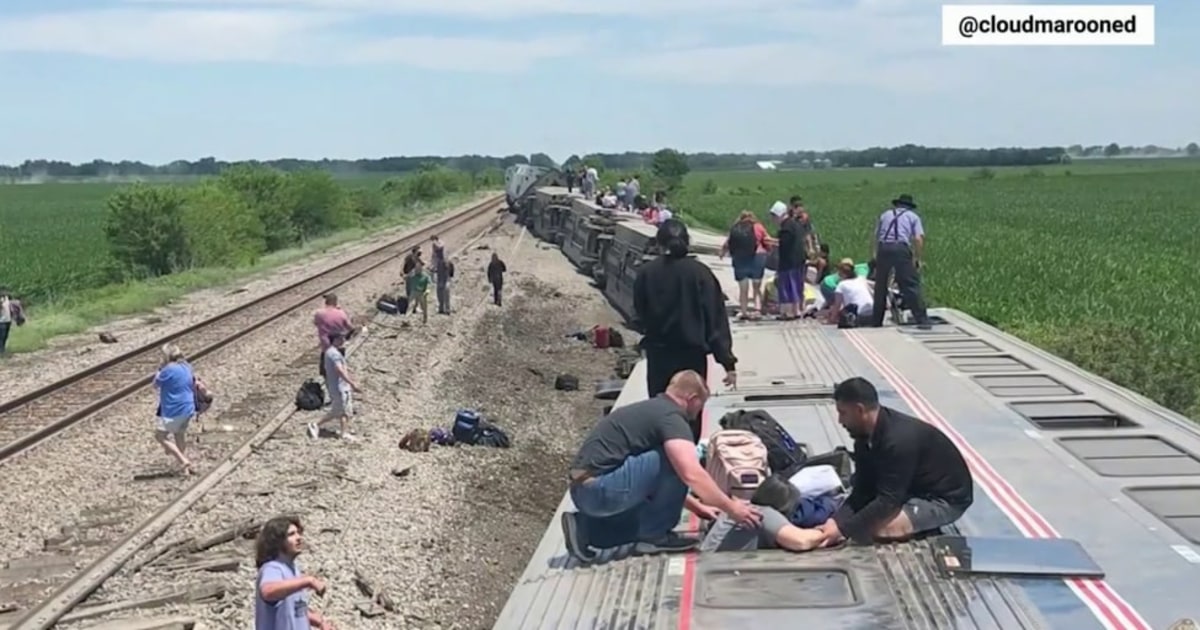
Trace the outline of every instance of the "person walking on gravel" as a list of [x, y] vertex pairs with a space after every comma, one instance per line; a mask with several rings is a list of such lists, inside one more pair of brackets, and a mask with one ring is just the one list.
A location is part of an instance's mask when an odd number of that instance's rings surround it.
[[331, 293], [324, 296], [324, 306], [315, 312], [313, 320], [317, 331], [320, 352], [319, 367], [319, 373], [323, 378], [326, 374], [324, 353], [330, 347], [330, 337], [337, 332], [348, 336], [353, 327], [348, 315], [338, 305], [338, 299], [336, 294]]
[[422, 262], [419, 260], [407, 279], [409, 307], [409, 313], [415, 313], [419, 307], [422, 316], [422, 323], [428, 323], [428, 295], [431, 279]]
[[504, 275], [507, 271], [506, 264], [502, 261], [497, 253], [493, 252], [492, 256], [486, 271], [487, 278], [492, 287], [493, 295], [493, 301], [496, 306], [502, 306], [502, 291], [504, 279]]
[[0, 356], [4, 356], [9, 335], [13, 325], [20, 326], [26, 323], [21, 303], [13, 298], [7, 288], [0, 287]]
[[257, 537], [255, 547], [257, 574], [255, 593], [255, 630], [333, 630], [334, 626], [318, 612], [309, 608], [308, 591], [316, 593], [319, 597], [324, 595], [326, 587], [323, 581], [311, 575], [303, 575], [296, 560], [303, 548], [303, 526], [297, 517], [283, 516], [270, 519], [264, 524]]
[[158, 392], [155, 438], [169, 456], [173, 456], [181, 466], [183, 475], [194, 475], [192, 464], [185, 454], [187, 429], [197, 412], [195, 396], [196, 380], [193, 370], [180, 348], [171, 343], [162, 347], [162, 360], [153, 382]]
[[326, 424], [335, 420], [340, 420], [340, 435], [343, 439], [352, 441], [357, 438], [350, 432], [350, 418], [354, 414], [353, 393], [361, 391], [356, 382], [351, 378], [345, 357], [345, 344], [346, 338], [344, 334], [336, 333], [330, 337], [331, 346], [324, 352], [325, 370], [325, 382], [331, 404], [330, 409], [320, 421], [308, 425], [308, 435], [315, 440], [320, 435], [320, 431]]

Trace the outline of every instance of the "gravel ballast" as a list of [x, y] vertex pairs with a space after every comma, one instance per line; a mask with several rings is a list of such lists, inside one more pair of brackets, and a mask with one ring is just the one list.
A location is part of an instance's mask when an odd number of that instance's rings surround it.
[[[565, 472], [583, 435], [601, 415], [603, 403], [593, 399], [592, 383], [611, 377], [617, 354], [595, 349], [567, 335], [599, 323], [613, 325], [618, 319], [599, 293], [558, 251], [507, 224], [457, 263], [453, 316], [431, 315], [428, 326], [391, 316], [374, 326], [348, 363], [363, 389], [355, 424], [360, 440], [352, 444], [331, 438], [309, 440], [303, 426], [321, 412], [300, 412], [242, 466], [173, 526], [157, 543], [210, 535], [237, 523], [287, 513], [301, 514], [309, 547], [301, 561], [306, 570], [327, 580], [328, 593], [311, 601], [340, 628], [490, 628], [546, 528], [566, 488]], [[237, 572], [197, 574], [167, 571], [160, 562], [110, 579], [94, 598], [108, 601], [143, 596], [172, 587], [221, 580], [230, 592], [221, 602], [144, 610], [146, 617], [175, 611], [197, 617], [209, 628], [244, 628], [252, 626], [254, 570], [250, 540], [210, 549], [205, 556], [240, 554], [245, 558]], [[401, 452], [396, 443], [409, 429], [449, 428], [457, 408], [478, 408], [511, 436], [512, 448], [434, 447], [427, 453]], [[353, 582], [357, 570], [395, 601], [396, 612], [366, 619], [356, 608], [365, 601]], [[509, 267], [504, 307], [493, 307], [482, 271], [492, 251], [499, 251]], [[552, 381], [561, 372], [580, 377], [580, 392], [556, 392]]]

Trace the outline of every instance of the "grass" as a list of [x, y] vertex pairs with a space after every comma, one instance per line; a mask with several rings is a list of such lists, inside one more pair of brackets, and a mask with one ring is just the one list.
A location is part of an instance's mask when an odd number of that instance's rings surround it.
[[[0, 186], [0, 217], [6, 231], [0, 234], [0, 282], [17, 288], [61, 278], [75, 279], [67, 288], [43, 292], [45, 299], [29, 301], [30, 319], [25, 326], [13, 328], [7, 349], [14, 354], [45, 348], [54, 337], [73, 334], [121, 317], [150, 312], [194, 291], [235, 283], [246, 278], [318, 254], [385, 229], [405, 225], [436, 212], [467, 202], [474, 195], [453, 195], [421, 208], [396, 208], [360, 228], [341, 231], [294, 248], [269, 253], [252, 266], [237, 268], [207, 268], [195, 269], [148, 280], [90, 287], [81, 281], [89, 267], [97, 268], [109, 257], [100, 228], [103, 217], [103, 201], [115, 188], [106, 184], [53, 184], [18, 186]], [[76, 219], [60, 225], [57, 234], [49, 223], [67, 217]], [[25, 204], [12, 204], [17, 200], [26, 200]]]
[[690, 220], [725, 231], [739, 210], [748, 208], [764, 216], [771, 202], [802, 194], [824, 241], [830, 243], [834, 257], [865, 258], [874, 221], [892, 198], [903, 192], [914, 194], [928, 233], [927, 297], [933, 303], [963, 310], [1193, 418], [1200, 418], [1200, 356], [1191, 345], [1200, 335], [1196, 314], [1200, 291], [1187, 272], [1200, 244], [1200, 160], [1179, 159], [1084, 163], [1036, 169], [856, 169], [824, 171], [701, 173], [691, 175], [673, 203]]

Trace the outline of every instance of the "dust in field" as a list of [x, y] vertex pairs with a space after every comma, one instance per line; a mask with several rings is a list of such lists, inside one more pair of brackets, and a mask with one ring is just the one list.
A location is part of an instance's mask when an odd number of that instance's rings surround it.
[[[513, 443], [509, 450], [462, 448], [457, 455], [469, 460], [468, 473], [457, 480], [457, 505], [449, 512], [445, 530], [448, 557], [442, 558], [440, 583], [447, 593], [463, 593], [462, 598], [451, 598], [435, 618], [444, 627], [467, 629], [490, 628], [539, 542], [565, 492], [568, 466], [583, 436], [602, 414], [602, 403], [593, 399], [593, 381], [611, 378], [616, 356], [565, 336], [573, 331], [614, 320], [614, 315], [598, 295], [566, 295], [538, 280], [526, 277], [512, 303], [486, 314], [469, 342], [464, 365], [447, 376], [446, 389], [466, 406], [479, 405], [483, 413], [509, 433]], [[559, 373], [575, 374], [581, 381], [579, 392], [557, 392], [552, 383]]]

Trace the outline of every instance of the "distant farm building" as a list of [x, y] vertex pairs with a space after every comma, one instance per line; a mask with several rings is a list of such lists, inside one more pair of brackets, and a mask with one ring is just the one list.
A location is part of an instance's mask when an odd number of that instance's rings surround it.
[[760, 170], [769, 171], [777, 170], [779, 162], [777, 161], [757, 161], [756, 165]]

